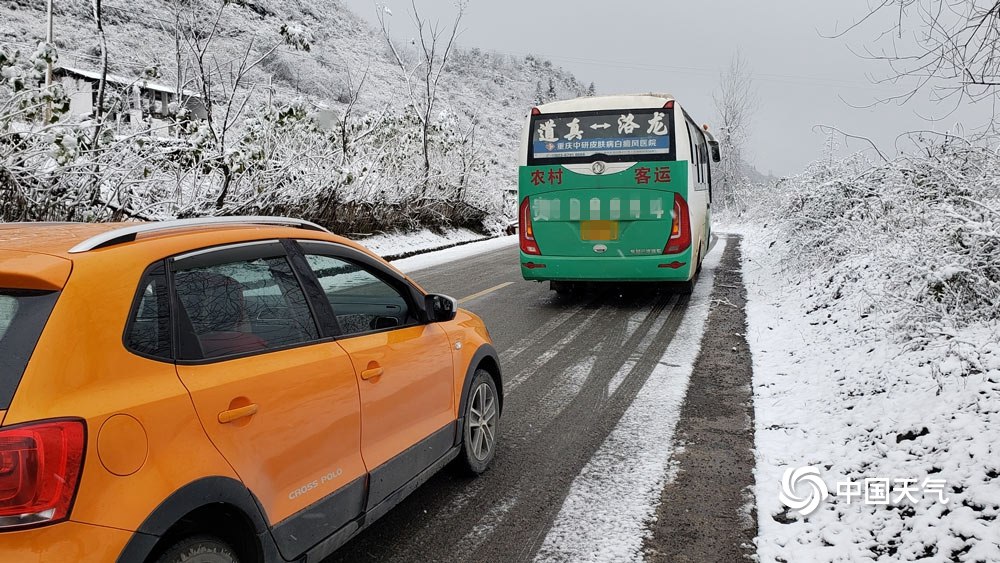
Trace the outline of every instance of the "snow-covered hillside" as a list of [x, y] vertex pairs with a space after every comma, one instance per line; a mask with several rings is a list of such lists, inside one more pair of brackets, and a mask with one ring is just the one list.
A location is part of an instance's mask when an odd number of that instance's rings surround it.
[[[145, 80], [200, 92], [207, 73], [214, 101], [235, 116], [224, 147], [205, 142], [221, 135], [197, 130], [182, 140], [157, 141], [159, 147], [121, 145], [122, 135], [135, 135], [116, 124], [117, 146], [103, 145], [115, 157], [99, 162], [105, 207], [119, 211], [116, 216], [156, 217], [210, 213], [278, 212], [305, 215], [347, 231], [446, 224], [473, 217], [472, 227], [497, 227], [512, 210], [508, 190], [516, 188], [516, 152], [524, 116], [541, 91], [545, 97], [562, 98], [583, 95], [587, 89], [570, 74], [536, 57], [517, 58], [460, 47], [453, 51], [443, 74], [431, 119], [431, 180], [425, 184], [417, 117], [411, 106], [420, 106], [420, 58], [413, 45], [396, 45], [405, 63], [403, 70], [390, 55], [386, 40], [340, 1], [254, 0], [233, 1], [195, 0], [180, 3], [155, 0], [144, 3], [103, 3], [109, 72], [124, 79]], [[89, 0], [55, 2], [54, 42], [60, 66], [93, 71], [100, 70], [100, 45]], [[22, 50], [21, 64], [29, 75], [37, 60], [30, 57], [45, 36], [44, 2], [0, 1], [0, 45], [5, 51]], [[92, 188], [32, 173], [13, 182], [18, 199], [39, 200], [38, 191], [54, 190], [81, 201], [93, 200]], [[78, 131], [80, 154], [69, 155], [77, 169], [91, 165], [102, 145], [85, 144], [86, 134]], [[50, 206], [29, 206], [22, 218], [61, 218]], [[41, 143], [59, 153], [64, 144], [57, 129]], [[78, 212], [75, 218], [106, 219], [110, 214], [99, 205], [88, 213]], [[108, 106], [130, 96], [110, 86]], [[229, 180], [233, 186], [220, 205], [213, 205]], [[152, 131], [151, 137], [184, 137], [172, 131]], [[349, 106], [352, 113], [346, 128], [338, 123]], [[207, 44], [202, 61], [208, 72], [199, 69], [198, 49]], [[115, 162], [132, 161], [128, 170], [114, 171]], [[54, 163], [36, 161], [34, 168], [51, 168]], [[349, 155], [342, 154], [346, 135]]]

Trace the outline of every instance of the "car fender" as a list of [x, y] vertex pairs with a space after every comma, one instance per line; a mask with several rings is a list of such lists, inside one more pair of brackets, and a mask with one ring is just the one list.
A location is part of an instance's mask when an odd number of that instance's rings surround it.
[[277, 554], [270, 536], [266, 518], [260, 505], [251, 492], [240, 482], [227, 477], [216, 476], [198, 479], [177, 490], [164, 500], [143, 522], [122, 551], [118, 559], [118, 563], [134, 563], [144, 561], [151, 554], [160, 538], [165, 534], [186, 515], [199, 508], [212, 504], [221, 503], [231, 505], [243, 512], [252, 523], [255, 535], [271, 545], [264, 545], [265, 561], [272, 561], [268, 554]]
[[464, 430], [464, 416], [476, 370], [484, 360], [489, 359], [496, 365], [496, 380], [499, 402], [498, 412], [502, 415], [503, 403], [503, 377], [498, 354], [491, 344], [482, 344], [477, 350], [468, 364], [462, 390], [460, 404], [459, 402], [457, 433], [455, 443], [456, 447], [461, 443]]

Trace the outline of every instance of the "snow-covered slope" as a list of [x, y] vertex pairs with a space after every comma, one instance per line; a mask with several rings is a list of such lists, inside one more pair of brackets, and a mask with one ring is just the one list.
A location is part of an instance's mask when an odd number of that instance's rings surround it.
[[[152, 74], [158, 83], [176, 85], [178, 74], [185, 85], [193, 88], [196, 71], [190, 60], [190, 39], [174, 37], [177, 27], [200, 30], [207, 36], [218, 16], [219, 32], [213, 36], [206, 62], [223, 68], [223, 74], [237, 67], [248, 51], [251, 60], [263, 56], [262, 62], [248, 73], [244, 84], [250, 94], [248, 117], [260, 113], [256, 108], [268, 101], [276, 105], [304, 99], [310, 111], [328, 110], [325, 114], [336, 117], [345, 109], [353, 88], [363, 83], [353, 115], [402, 115], [419, 85], [414, 72], [418, 55], [411, 45], [399, 45], [408, 70], [405, 74], [390, 56], [385, 39], [340, 1], [309, 2], [301, 0], [240, 0], [229, 2], [220, 13], [221, 0], [151, 1], [141, 3], [105, 2], [103, 7], [111, 73], [128, 78]], [[586, 88], [574, 76], [535, 57], [517, 58], [460, 47], [453, 53], [442, 79], [433, 121], [451, 127], [453, 135], [441, 142], [457, 145], [463, 141], [454, 135], [468, 133], [475, 124], [475, 148], [480, 165], [472, 167], [474, 177], [469, 178], [470, 192], [477, 194], [467, 202], [494, 215], [512, 211], [503, 191], [516, 188], [517, 146], [524, 117], [536, 100], [540, 85], [546, 96], [565, 98], [585, 94]], [[88, 0], [66, 0], [55, 3], [55, 41], [61, 65], [93, 70], [99, 69], [99, 44]], [[44, 3], [8, 0], [0, 2], [0, 46], [32, 52], [45, 35]], [[282, 27], [308, 42], [308, 52], [283, 40]], [[357, 176], [378, 163], [363, 163], [342, 173]], [[184, 54], [178, 67], [178, 50]]]

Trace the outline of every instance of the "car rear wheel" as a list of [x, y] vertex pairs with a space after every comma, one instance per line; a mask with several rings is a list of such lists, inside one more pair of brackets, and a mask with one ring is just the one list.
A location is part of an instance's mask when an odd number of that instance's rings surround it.
[[486, 470], [495, 456], [499, 427], [499, 397], [495, 383], [490, 373], [482, 368], [476, 370], [466, 408], [461, 457], [463, 468], [472, 474], [480, 474]]
[[240, 563], [240, 560], [233, 549], [225, 542], [212, 536], [203, 535], [186, 538], [177, 542], [167, 549], [156, 563]]

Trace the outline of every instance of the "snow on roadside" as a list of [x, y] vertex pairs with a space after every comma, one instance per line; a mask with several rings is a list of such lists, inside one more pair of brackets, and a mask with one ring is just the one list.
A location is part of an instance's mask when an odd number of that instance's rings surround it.
[[442, 234], [436, 233], [428, 229], [406, 233], [385, 233], [355, 240], [380, 256], [396, 256], [416, 252], [422, 252], [451, 245], [483, 240], [484, 236], [468, 229], [457, 229], [449, 230]]
[[[492, 251], [516, 245], [518, 241], [518, 236], [514, 235], [489, 239], [453, 247], [438, 251], [431, 252], [393, 261], [392, 264], [401, 271], [408, 273]], [[516, 267], [516, 258], [513, 263]]]
[[714, 275], [725, 247], [725, 241], [721, 239], [718, 247], [705, 258], [701, 278], [696, 286], [681, 324], [663, 356], [616, 427], [574, 481], [567, 497], [535, 560], [540, 561], [572, 561], [576, 563], [642, 560], [641, 552], [649, 520], [654, 516], [663, 487], [670, 481], [669, 462], [673, 450], [672, 440], [707, 320]]
[[[972, 325], [918, 348], [888, 337], [877, 311], [862, 311], [852, 295], [833, 303], [819, 298], [822, 273], [796, 272], [783, 236], [755, 227], [744, 227], [744, 281], [748, 294], [748, 340], [753, 358], [757, 464], [758, 554], [760, 561], [1000, 561], [1000, 446], [1000, 350], [996, 326]], [[778, 494], [785, 469], [816, 466], [829, 492], [816, 511], [806, 517], [781, 505]], [[863, 495], [867, 480], [889, 479], [891, 503], [876, 505], [848, 492], [849, 482]], [[943, 503], [926, 479], [944, 480]], [[906, 488], [916, 488], [913, 501], [904, 497]], [[798, 487], [794, 492], [807, 497], [809, 487]]]

